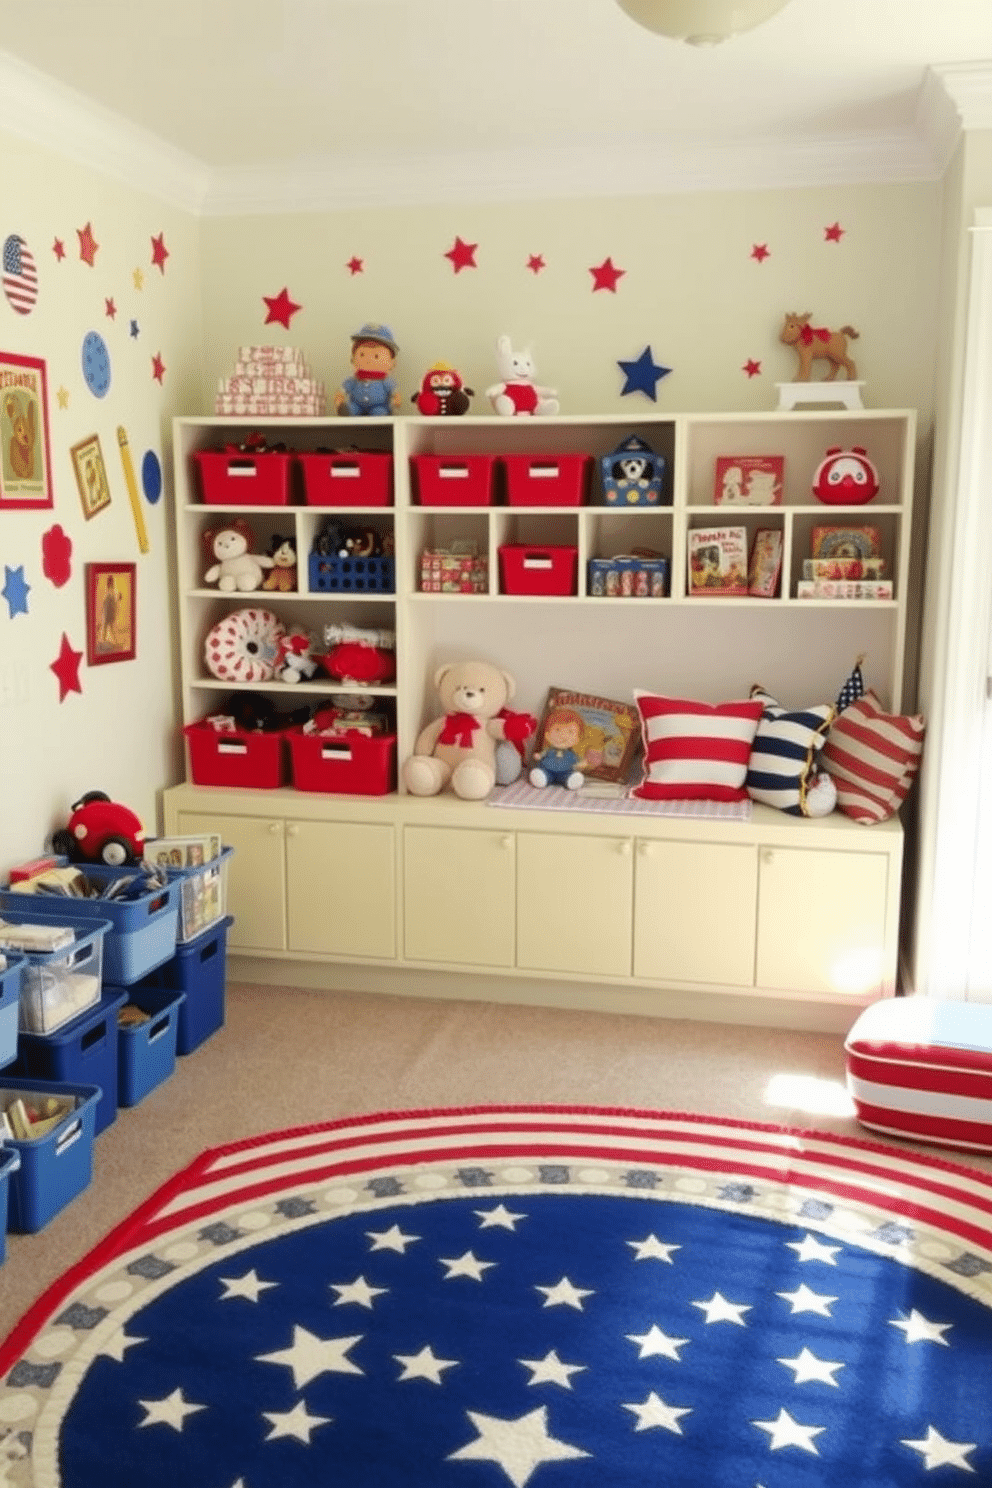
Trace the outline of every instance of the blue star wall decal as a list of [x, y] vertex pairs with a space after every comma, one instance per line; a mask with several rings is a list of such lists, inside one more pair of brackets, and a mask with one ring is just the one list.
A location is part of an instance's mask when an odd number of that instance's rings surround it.
[[621, 397], [634, 392], [642, 392], [653, 401], [656, 401], [656, 388], [659, 381], [670, 373], [672, 369], [655, 363], [650, 346], [646, 346], [640, 356], [634, 361], [618, 360], [618, 365], [625, 374], [625, 383], [621, 391]]
[[5, 583], [1, 592], [3, 599], [8, 603], [10, 619], [20, 613], [28, 614], [27, 596], [31, 587], [25, 581], [23, 566], [14, 568], [5, 565]]

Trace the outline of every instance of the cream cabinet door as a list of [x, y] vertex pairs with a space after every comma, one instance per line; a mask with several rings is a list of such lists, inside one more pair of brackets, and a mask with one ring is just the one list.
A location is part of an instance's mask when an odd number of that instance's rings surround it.
[[523, 970], [573, 972], [625, 977], [630, 976], [633, 890], [632, 839], [519, 832], [517, 836], [517, 968]]
[[859, 995], [879, 991], [894, 978], [895, 927], [888, 935], [886, 917], [889, 860], [884, 854], [774, 847], [761, 849], [757, 965], [757, 985], [774, 989]]
[[754, 985], [757, 884], [757, 848], [753, 845], [639, 839], [636, 852], [634, 918], [634, 975], [659, 981], [709, 983], [733, 986]]
[[515, 850], [513, 834], [487, 830], [406, 826], [403, 841], [404, 954], [406, 959], [459, 964], [466, 966], [512, 967], [514, 963], [515, 931]]
[[365, 823], [329, 823], [287, 820], [286, 828], [288, 942], [290, 951], [355, 957], [394, 958], [396, 954], [395, 837], [393, 825]]
[[200, 815], [181, 811], [177, 817], [177, 834], [182, 835], [221, 832], [223, 844], [235, 849], [228, 868], [227, 909], [235, 920], [228, 933], [228, 948], [232, 951], [282, 951], [286, 949], [286, 886], [284, 852], [284, 824], [281, 818], [266, 818]]

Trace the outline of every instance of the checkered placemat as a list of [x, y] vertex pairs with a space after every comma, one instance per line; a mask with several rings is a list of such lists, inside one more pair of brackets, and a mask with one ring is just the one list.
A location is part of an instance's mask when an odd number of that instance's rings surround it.
[[631, 795], [626, 790], [621, 794], [600, 795], [597, 782], [573, 792], [561, 786], [535, 788], [524, 778], [509, 786], [495, 788], [486, 801], [491, 806], [646, 816], [661, 816], [694, 819], [717, 819], [747, 821], [751, 816], [751, 801], [725, 802], [692, 799], [667, 801], [642, 799]]

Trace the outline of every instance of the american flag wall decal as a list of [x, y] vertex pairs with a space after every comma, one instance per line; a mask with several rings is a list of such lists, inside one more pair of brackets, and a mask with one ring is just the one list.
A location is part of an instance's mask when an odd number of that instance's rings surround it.
[[3, 246], [2, 283], [4, 293], [11, 307], [19, 314], [25, 315], [30, 313], [37, 299], [38, 287], [37, 271], [34, 259], [24, 239], [15, 233], [5, 239]]

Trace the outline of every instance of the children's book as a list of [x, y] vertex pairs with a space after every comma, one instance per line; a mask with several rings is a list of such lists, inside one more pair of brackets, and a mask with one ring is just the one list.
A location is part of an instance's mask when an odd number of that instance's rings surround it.
[[742, 527], [691, 528], [688, 533], [688, 586], [690, 595], [721, 596], [746, 596], [748, 591], [748, 548], [747, 529]]
[[760, 528], [755, 533], [751, 550], [748, 579], [748, 592], [750, 596], [774, 598], [777, 593], [782, 564], [783, 550], [783, 534], [780, 528]]

